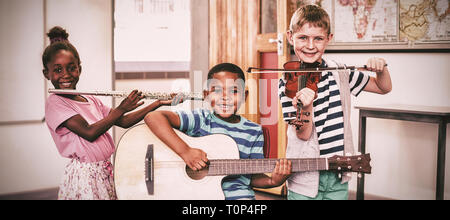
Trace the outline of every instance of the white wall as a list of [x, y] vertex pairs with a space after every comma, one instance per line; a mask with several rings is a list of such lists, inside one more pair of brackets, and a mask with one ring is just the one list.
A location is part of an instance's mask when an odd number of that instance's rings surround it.
[[[46, 17], [47, 23], [46, 25], [48, 29], [56, 25], [64, 27], [69, 33], [69, 39], [79, 52], [82, 66], [82, 73], [76, 89], [89, 90], [95, 89], [98, 90], [111, 90], [112, 82], [112, 5], [111, 1], [99, 0], [47, 0], [47, 12]], [[104, 99], [108, 104], [112, 102], [111, 98]]]
[[[437, 152], [437, 139], [438, 125], [436, 124], [368, 118], [367, 121], [366, 152], [371, 153], [372, 174], [366, 175], [365, 188], [366, 193], [397, 199], [435, 199]], [[343, 63], [357, 65], [365, 64], [368, 58], [372, 56], [385, 58], [389, 66], [393, 87], [392, 92], [384, 96], [368, 93], [361, 93], [358, 97], [353, 99], [353, 105], [372, 105], [397, 103], [402, 104], [432, 106], [450, 106], [450, 53], [365, 53], [339, 54], [330, 53], [326, 57]], [[358, 121], [359, 114], [358, 110], [352, 109], [352, 123], [354, 142], [358, 144]], [[450, 199], [450, 163], [448, 159], [450, 154], [447, 148], [446, 178], [445, 199]], [[356, 190], [356, 178], [352, 178], [351, 189]], [[449, 139], [449, 126], [447, 126], [447, 142]]]
[[[42, 16], [35, 16], [36, 25], [45, 22], [46, 30], [33, 33], [44, 37], [48, 30], [55, 25], [59, 25], [65, 28], [70, 33], [69, 39], [79, 51], [83, 69], [77, 89], [89, 89], [110, 90], [112, 86], [112, 1], [96, 0], [48, 0], [39, 2], [45, 5], [46, 9], [44, 14], [43, 7], [33, 7]], [[63, 159], [58, 153], [45, 123], [0, 125], [0, 194], [6, 194], [55, 187], [59, 185], [67, 159]], [[20, 56], [11, 57], [1, 57], [0, 59], [8, 59], [17, 66], [24, 65], [33, 65], [34, 72], [42, 74], [42, 62], [26, 61]], [[27, 4], [35, 4], [34, 0], [23, 1], [9, 0], [1, 0], [6, 4], [13, 4], [17, 10], [7, 11], [12, 15], [28, 16], [25, 11], [19, 9]], [[18, 38], [10, 44], [27, 44], [27, 41]], [[30, 82], [23, 78], [24, 87], [30, 84], [43, 82]], [[105, 104], [112, 105], [112, 99], [104, 99]], [[25, 28], [19, 25], [9, 27], [15, 29]], [[2, 71], [0, 74], [3, 78], [7, 72]], [[41, 53], [36, 59], [40, 59]], [[5, 86], [3, 81], [1, 87]]]
[[[41, 68], [35, 68], [41, 64], [41, 55], [44, 44], [44, 36], [36, 33], [40, 33], [44, 28], [44, 19], [35, 19], [43, 16], [43, 0], [32, 1], [26, 0], [20, 0], [16, 1], [8, 0], [2, 0], [0, 3], [0, 30], [2, 30], [0, 37], [0, 73], [0, 94], [11, 94], [12, 90], [14, 95], [1, 95], [0, 98], [0, 115], [0, 122], [23, 121], [39, 121], [43, 119], [44, 115], [44, 111], [45, 95], [44, 91], [45, 83], [42, 74]], [[24, 85], [24, 79], [30, 82], [35, 82]], [[34, 111], [27, 110], [34, 107]], [[19, 13], [10, 13], [14, 11]]]
[[[203, 88], [203, 82], [206, 81], [209, 68], [209, 5], [209, 1], [197, 0], [191, 0], [191, 22], [192, 20], [191, 29], [191, 38], [190, 74], [190, 78], [192, 91], [197, 93], [202, 92]], [[192, 108], [197, 108], [201, 107], [201, 103], [195, 102]]]
[[[379, 119], [367, 119], [367, 151], [372, 155], [372, 174], [366, 176], [366, 193], [397, 199], [434, 199], [435, 193], [437, 126], [433, 124]], [[112, 55], [111, 1], [97, 0], [47, 0], [46, 21], [47, 31], [54, 25], [62, 25], [69, 31], [70, 39], [80, 52], [83, 68], [79, 84], [79, 89], [111, 89]], [[386, 57], [390, 69], [393, 83], [393, 91], [389, 94], [382, 96], [364, 93], [354, 100], [354, 105], [363, 104], [381, 104], [394, 103], [439, 106], [450, 106], [449, 96], [450, 92], [450, 53], [384, 53], [380, 54], [360, 53], [328, 54], [329, 58], [348, 64], [364, 64], [370, 56]], [[58, 186], [66, 161], [59, 156], [45, 124], [20, 124], [18, 125], [0, 126], [0, 195], [10, 193], [40, 189]], [[446, 161], [446, 176], [445, 199], [450, 199], [450, 159]], [[358, 126], [358, 111], [353, 109], [352, 116], [353, 135], [357, 144]], [[351, 189], [356, 190], [356, 177], [351, 181]], [[15, 0], [0, 0], [13, 4], [20, 4]], [[18, 65], [24, 65], [19, 61], [20, 57], [13, 57]], [[35, 68], [39, 73], [43, 67], [36, 64]], [[104, 99], [106, 104], [112, 104], [111, 99]], [[447, 125], [447, 140], [450, 141], [449, 129]], [[12, 43], [26, 44], [26, 40]], [[12, 15], [22, 11], [10, 11]], [[132, 86], [123, 84], [125, 89]], [[44, 31], [35, 34], [45, 35]], [[2, 78], [6, 73], [1, 71]], [[447, 159], [450, 153], [447, 148]], [[159, 85], [168, 85], [161, 82]]]

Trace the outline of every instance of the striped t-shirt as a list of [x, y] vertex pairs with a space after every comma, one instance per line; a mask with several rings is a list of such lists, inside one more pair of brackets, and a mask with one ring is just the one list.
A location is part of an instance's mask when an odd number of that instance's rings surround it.
[[[212, 111], [205, 109], [197, 109], [192, 111], [184, 111], [182, 110], [176, 111], [180, 118], [180, 130], [190, 136], [199, 137], [214, 134], [225, 134], [233, 138], [238, 146], [240, 159], [260, 159], [264, 158], [263, 150], [264, 138], [261, 126], [241, 116], [241, 119], [239, 123], [228, 123], [216, 117]], [[254, 191], [250, 185], [251, 179], [251, 175], [234, 175], [234, 176], [226, 176], [222, 182], [222, 189], [227, 200], [246, 199], [255, 199]]]
[[[342, 105], [340, 97], [340, 91], [333, 73], [329, 71], [322, 72], [321, 78], [318, 84], [317, 98], [313, 102], [313, 119], [318, 138], [320, 153], [320, 157], [330, 157], [334, 155], [342, 155], [344, 150], [344, 125]], [[285, 91], [285, 86], [286, 82], [283, 78], [279, 80], [279, 96], [282, 107], [283, 117], [285, 121], [288, 121], [296, 118], [296, 109], [292, 104], [292, 99], [286, 96]], [[365, 73], [351, 71], [349, 77], [350, 92], [357, 97], [361, 91], [362, 91], [367, 84], [370, 77]], [[320, 67], [323, 68], [328, 67], [324, 60]]]

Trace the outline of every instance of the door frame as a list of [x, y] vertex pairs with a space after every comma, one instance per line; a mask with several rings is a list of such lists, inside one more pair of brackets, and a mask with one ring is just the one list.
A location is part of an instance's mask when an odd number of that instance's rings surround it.
[[[292, 13], [289, 9], [289, 0], [277, 0], [277, 33], [269, 33], [261, 34], [261, 28], [258, 29], [258, 33], [256, 37], [254, 56], [257, 57], [257, 67], [261, 66], [261, 53], [268, 52], [277, 52], [277, 43], [271, 43], [269, 39], [277, 39], [280, 34], [283, 40], [282, 45], [282, 54], [278, 54], [278, 68], [283, 68], [283, 64], [290, 60], [290, 47], [288, 46], [287, 35], [286, 33], [289, 27], [290, 19]], [[279, 101], [278, 104], [278, 147], [277, 145], [278, 158], [282, 158], [286, 156], [286, 130], [287, 128], [286, 123], [283, 123], [283, 117], [281, 109], [281, 105]], [[261, 13], [258, 13], [258, 26], [261, 27]], [[261, 8], [261, 1], [258, 1], [258, 12]], [[282, 73], [278, 73], [278, 78], [282, 78]], [[257, 118], [260, 123], [260, 115], [258, 114]], [[259, 87], [259, 81], [258, 83], [258, 89]]]
[[[261, 1], [258, 1], [258, 17], [257, 21], [258, 29], [258, 33], [256, 37], [255, 48], [253, 53], [257, 60], [257, 67], [261, 67], [261, 53], [270, 52], [278, 52], [277, 44], [269, 41], [272, 39], [278, 39], [278, 36], [283, 39], [282, 44], [282, 53], [278, 55], [278, 68], [283, 68], [283, 64], [290, 60], [290, 48], [288, 45], [287, 36], [286, 32], [287, 32], [292, 14], [289, 10], [289, 0], [277, 0], [277, 33], [269, 33], [261, 34]], [[287, 126], [284, 122], [281, 107], [281, 103], [277, 100], [278, 106], [277, 141], [278, 139], [277, 148], [277, 158], [286, 158], [286, 153], [287, 135], [286, 137]], [[257, 189], [255, 190], [281, 195], [287, 195], [285, 183], [278, 187], [266, 189]], [[259, 105], [258, 101], [258, 112], [257, 119], [260, 123]], [[282, 73], [278, 73], [278, 79], [282, 77]], [[258, 90], [260, 86], [258, 81]], [[259, 101], [259, 94], [258, 99]]]

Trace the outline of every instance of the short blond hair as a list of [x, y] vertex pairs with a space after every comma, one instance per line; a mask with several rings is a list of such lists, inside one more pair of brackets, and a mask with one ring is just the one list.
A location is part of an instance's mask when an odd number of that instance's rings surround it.
[[300, 28], [307, 23], [309, 23], [316, 27], [324, 28], [329, 36], [331, 34], [331, 30], [330, 19], [328, 13], [322, 8], [316, 5], [304, 5], [297, 9], [294, 13], [291, 19], [290, 26], [290, 31], [294, 32], [298, 30]]

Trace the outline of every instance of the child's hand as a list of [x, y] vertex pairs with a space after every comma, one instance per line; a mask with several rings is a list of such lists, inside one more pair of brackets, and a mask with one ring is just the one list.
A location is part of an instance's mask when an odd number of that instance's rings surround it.
[[380, 73], [384, 71], [386, 65], [386, 61], [385, 60], [381, 58], [373, 57], [374, 58], [370, 58], [367, 62], [366, 69], [369, 71], [374, 71], [372, 72]]
[[142, 96], [142, 92], [141, 92], [137, 90], [133, 90], [128, 96], [128, 97], [123, 100], [117, 108], [123, 110], [121, 111], [127, 112], [131, 111], [135, 109], [144, 103], [142, 100], [142, 102], [138, 102], [145, 97]]
[[288, 160], [284, 158], [276, 162], [276, 165], [272, 173], [271, 180], [271, 184], [274, 186], [278, 186], [284, 183], [286, 180], [291, 174], [291, 161]]
[[180, 155], [185, 162], [191, 169], [195, 171], [200, 170], [205, 167], [206, 167], [208, 163], [207, 154], [203, 151], [199, 149], [193, 148], [189, 148], [188, 150], [180, 154]]
[[312, 89], [308, 88], [304, 88], [302, 89], [296, 93], [296, 95], [293, 99], [292, 103], [294, 107], [296, 107], [299, 99], [302, 104], [303, 104], [303, 108], [306, 108], [312, 104], [314, 99], [316, 95], [314, 91]]

